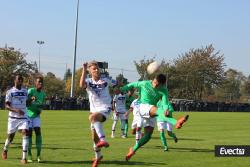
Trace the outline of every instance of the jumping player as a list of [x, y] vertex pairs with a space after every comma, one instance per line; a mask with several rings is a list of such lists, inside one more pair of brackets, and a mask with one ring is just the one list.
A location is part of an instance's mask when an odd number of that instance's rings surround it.
[[[163, 105], [168, 105], [169, 101], [168, 100], [168, 92], [166, 86], [166, 76], [162, 74], [158, 74], [152, 81], [150, 80], [140, 81], [131, 83], [126, 85], [119, 90], [124, 91], [125, 91], [129, 90], [133, 88], [136, 88], [140, 90], [140, 114], [144, 119], [144, 135], [139, 141], [133, 148], [130, 148], [129, 152], [126, 156], [126, 160], [128, 161], [135, 153], [138, 149], [149, 141], [153, 132], [155, 124], [156, 121], [155, 116], [157, 116], [157, 110], [161, 110], [162, 109], [156, 107], [157, 103], [161, 98], [162, 100]], [[176, 128], [181, 128], [184, 123], [187, 120], [188, 116], [187, 114], [186, 116], [179, 119], [178, 121], [172, 118], [167, 118], [168, 120], [171, 124], [175, 125]]]
[[[92, 167], [97, 167], [99, 162], [103, 157], [101, 153], [101, 148], [104, 147], [109, 147], [109, 143], [106, 140], [104, 131], [103, 126], [103, 124], [109, 116], [111, 112], [111, 101], [112, 101], [111, 97], [109, 93], [109, 86], [111, 83], [110, 79], [106, 78], [101, 78], [100, 71], [97, 61], [93, 61], [88, 63], [84, 63], [83, 66], [82, 73], [80, 81], [80, 87], [86, 89], [87, 92], [89, 97], [90, 107], [90, 111], [89, 120], [91, 124], [92, 136], [92, 137], [94, 144], [95, 157], [93, 161]], [[87, 71], [87, 67], [91, 77], [86, 79]]]

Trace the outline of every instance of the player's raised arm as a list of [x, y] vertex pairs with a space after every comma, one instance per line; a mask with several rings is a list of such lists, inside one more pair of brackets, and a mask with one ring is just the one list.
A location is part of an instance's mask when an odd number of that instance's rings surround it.
[[84, 63], [83, 65], [82, 74], [80, 80], [80, 88], [84, 88], [84, 90], [87, 86], [85, 80], [87, 73], [87, 63]]

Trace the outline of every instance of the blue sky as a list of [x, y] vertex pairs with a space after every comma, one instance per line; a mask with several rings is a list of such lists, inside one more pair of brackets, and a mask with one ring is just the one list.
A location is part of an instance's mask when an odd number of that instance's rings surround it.
[[[113, 77], [121, 73], [121, 69], [126, 69], [123, 74], [131, 81], [136, 81], [138, 78], [133, 61], [137, 61], [143, 59], [143, 57], [149, 58], [156, 56], [157, 60], [163, 59], [170, 61], [192, 48], [199, 48], [211, 44], [224, 55], [227, 68], [233, 68], [242, 72], [246, 75], [250, 75], [250, 69], [249, 65], [250, 59], [250, 0], [188, 0], [186, 1], [176, 0], [80, 0], [78, 40], [77, 59], [77, 68], [80, 68], [82, 63], [89, 60], [108, 61], [110, 69], [109, 72]], [[22, 52], [28, 53], [26, 58], [30, 61], [37, 61], [39, 45], [35, 42], [42, 39], [45, 43], [41, 48], [41, 71], [45, 73], [50, 71], [62, 78], [67, 66], [68, 68], [72, 68], [72, 59], [74, 51], [74, 43], [76, 4], [77, 0], [0, 0], [1, 7], [0, 14], [0, 47], [4, 47], [7, 44], [16, 48], [20, 48]]]

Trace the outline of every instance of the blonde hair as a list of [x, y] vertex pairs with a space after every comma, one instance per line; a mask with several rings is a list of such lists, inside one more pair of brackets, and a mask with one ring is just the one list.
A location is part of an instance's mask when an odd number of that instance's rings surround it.
[[91, 66], [97, 66], [99, 69], [98, 62], [94, 60], [89, 62], [88, 62], [87, 66], [88, 66], [89, 69]]

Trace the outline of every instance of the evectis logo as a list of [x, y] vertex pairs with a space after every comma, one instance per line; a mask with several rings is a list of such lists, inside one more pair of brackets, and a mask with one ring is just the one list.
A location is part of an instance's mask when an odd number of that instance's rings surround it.
[[250, 146], [248, 145], [243, 146], [243, 145], [238, 146], [236, 145], [216, 145], [215, 148], [215, 156], [220, 157], [235, 157], [250, 156]]

